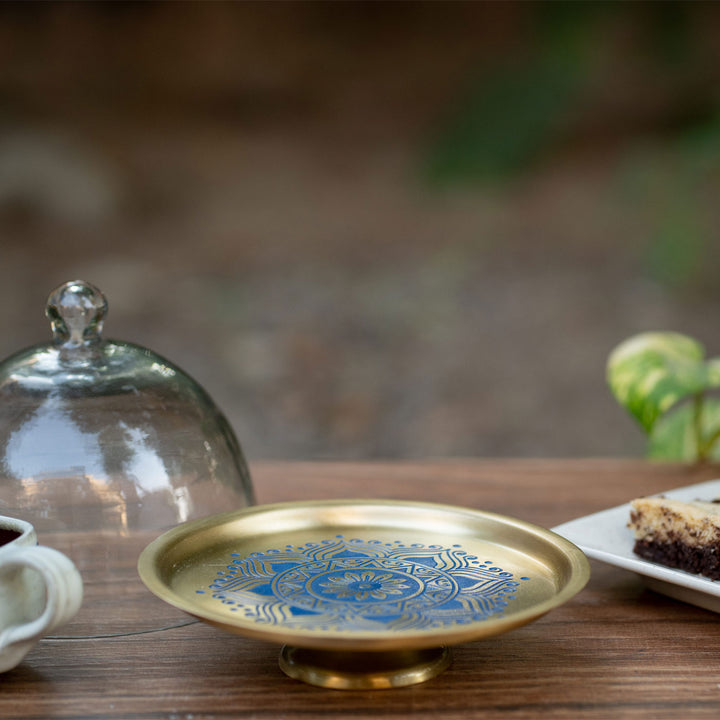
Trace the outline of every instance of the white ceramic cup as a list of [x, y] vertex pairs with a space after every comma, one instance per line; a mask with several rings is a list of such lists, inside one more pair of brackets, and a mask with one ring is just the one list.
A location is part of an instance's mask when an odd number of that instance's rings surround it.
[[70, 559], [58, 551], [48, 547], [38, 546], [35, 529], [29, 522], [0, 515], [0, 672], [5, 672], [19, 664], [40, 638], [70, 620], [77, 612], [82, 602], [83, 588], [80, 574]]

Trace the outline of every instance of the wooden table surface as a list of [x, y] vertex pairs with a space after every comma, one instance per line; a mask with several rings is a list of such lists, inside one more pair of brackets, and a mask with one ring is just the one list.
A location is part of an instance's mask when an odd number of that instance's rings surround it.
[[[424, 684], [392, 690], [344, 691], [315, 688], [286, 677], [278, 668], [278, 646], [225, 633], [201, 622], [181, 618], [179, 627], [148, 632], [125, 632], [88, 639], [61, 635], [42, 640], [20, 666], [0, 677], [0, 718], [35, 718], [208, 720], [214, 718], [281, 719], [306, 718], [511, 718], [720, 718], [720, 623], [716, 614], [649, 592], [636, 575], [593, 561], [591, 581], [575, 598], [535, 622], [500, 636], [455, 647], [452, 667]], [[720, 476], [720, 466], [685, 467], [616, 460], [459, 460], [449, 461], [381, 463], [257, 463], [251, 468], [259, 502], [353, 497], [407, 499], [453, 504], [498, 512], [547, 527], [648, 494]], [[167, 608], [132, 577], [128, 587], [148, 617]]]

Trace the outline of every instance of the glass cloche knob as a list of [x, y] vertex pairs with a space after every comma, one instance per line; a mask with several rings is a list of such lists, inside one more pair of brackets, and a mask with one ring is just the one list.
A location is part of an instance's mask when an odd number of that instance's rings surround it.
[[52, 325], [53, 341], [22, 350], [0, 363], [0, 514], [22, 517], [35, 525], [44, 542], [70, 555], [82, 573], [86, 588], [86, 602], [74, 622], [80, 635], [144, 630], [169, 623], [160, 610], [158, 617], [136, 618], [129, 607], [123, 613], [123, 602], [130, 602], [137, 582], [133, 561], [147, 542], [170, 526], [220, 510], [240, 508], [254, 503], [252, 483], [243, 453], [229, 422], [201, 386], [177, 366], [147, 348], [101, 337], [108, 304], [102, 292], [85, 281], [66, 282], [49, 295], [46, 313]]
[[67, 282], [52, 292], [48, 299], [46, 314], [50, 320], [55, 343], [73, 346], [99, 342], [105, 315], [108, 307], [107, 302], [102, 292], [86, 281]]

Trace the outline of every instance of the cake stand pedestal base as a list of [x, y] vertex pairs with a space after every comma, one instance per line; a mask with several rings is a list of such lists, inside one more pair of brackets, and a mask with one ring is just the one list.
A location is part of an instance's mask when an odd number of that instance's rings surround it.
[[279, 661], [280, 668], [290, 677], [315, 686], [334, 689], [383, 689], [407, 686], [424, 682], [444, 671], [451, 664], [451, 650], [447, 647], [414, 650], [357, 652], [353, 651], [334, 651], [299, 648], [285, 645], [282, 649]]

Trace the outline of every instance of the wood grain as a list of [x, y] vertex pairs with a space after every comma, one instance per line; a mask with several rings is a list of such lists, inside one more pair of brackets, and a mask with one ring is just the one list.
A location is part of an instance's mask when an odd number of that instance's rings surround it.
[[[22, 665], [0, 678], [0, 718], [34, 718], [211, 720], [216, 718], [291, 719], [326, 717], [341, 720], [360, 717], [429, 719], [492, 718], [590, 718], [715, 718], [720, 717], [720, 624], [716, 614], [648, 592], [636, 576], [593, 561], [593, 575], [587, 587], [571, 601], [532, 624], [496, 638], [455, 647], [453, 666], [441, 676], [416, 687], [372, 692], [322, 690], [286, 678], [277, 667], [277, 646], [226, 634], [199, 622], [166, 630], [93, 639], [44, 639], [30, 654]], [[690, 467], [615, 460], [459, 460], [408, 463], [258, 463], [252, 470], [260, 503], [309, 498], [370, 497], [422, 500], [473, 507], [504, 513], [548, 527], [649, 493], [719, 477], [720, 467]], [[134, 578], [130, 580], [135, 612], [156, 612], [158, 603]]]

